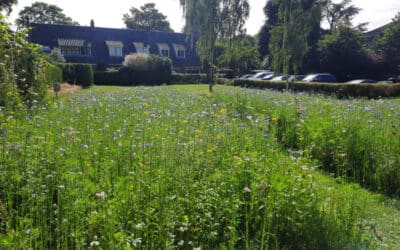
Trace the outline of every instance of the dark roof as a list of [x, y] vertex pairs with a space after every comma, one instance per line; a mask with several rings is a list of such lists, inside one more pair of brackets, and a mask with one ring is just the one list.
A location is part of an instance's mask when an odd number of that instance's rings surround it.
[[[110, 57], [106, 41], [118, 41], [123, 43], [123, 54], [125, 55], [136, 52], [133, 42], [141, 42], [150, 46], [150, 54], [159, 54], [157, 43], [168, 43], [170, 50], [170, 57], [173, 61], [175, 66], [180, 66], [184, 65], [193, 66], [198, 66], [200, 63], [193, 46], [191, 46], [187, 35], [182, 33], [156, 32], [139, 31], [127, 29], [104, 28], [84, 26], [58, 25], [42, 24], [32, 24], [32, 29], [29, 35], [29, 40], [34, 43], [49, 47], [52, 49], [59, 46], [59, 39], [76, 39], [83, 40], [91, 45], [92, 55], [88, 56], [76, 55], [65, 55], [66, 60], [72, 62], [94, 63], [121, 64], [124, 58], [120, 57]], [[186, 54], [185, 58], [178, 58], [174, 51], [173, 43], [186, 46]]]
[[376, 40], [380, 38], [383, 34], [385, 30], [390, 23], [383, 26], [379, 27], [375, 29], [364, 33], [364, 39], [367, 44], [372, 45], [376, 42]]

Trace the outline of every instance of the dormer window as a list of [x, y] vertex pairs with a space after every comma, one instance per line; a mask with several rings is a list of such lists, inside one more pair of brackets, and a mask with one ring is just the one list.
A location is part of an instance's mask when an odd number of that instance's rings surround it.
[[182, 59], [186, 57], [186, 49], [184, 45], [178, 44], [174, 44], [175, 51], [177, 58], [181, 58]]
[[109, 50], [109, 55], [112, 57], [122, 57], [123, 55], [123, 43], [120, 41], [106, 41], [106, 44]]
[[165, 57], [169, 57], [170, 53], [169, 52], [170, 50], [168, 44], [164, 43], [160, 43], [156, 44], [158, 45], [160, 55]]
[[84, 40], [72, 39], [58, 39], [58, 44], [62, 54], [65, 55], [91, 55], [91, 43], [89, 42], [85, 42]]
[[136, 53], [143, 54], [150, 54], [150, 46], [145, 46], [144, 43], [140, 42], [136, 42], [132, 43], [134, 44], [136, 51]]

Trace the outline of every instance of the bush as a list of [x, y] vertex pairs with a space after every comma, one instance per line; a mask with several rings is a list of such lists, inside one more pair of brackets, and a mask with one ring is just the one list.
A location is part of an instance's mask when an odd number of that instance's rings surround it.
[[63, 80], [62, 70], [57, 66], [50, 64], [49, 64], [44, 67], [44, 75], [45, 79], [44, 80], [47, 84], [49, 86], [54, 84], [55, 83], [61, 83]]
[[121, 85], [126, 86], [149, 85], [167, 84], [171, 82], [171, 75], [172, 61], [168, 58], [153, 55], [139, 54], [132, 54], [126, 56], [122, 66], [125, 66], [118, 71], [100, 72], [95, 72], [95, 83], [98, 85]]
[[278, 90], [285, 90], [289, 86], [289, 90], [297, 92], [304, 92], [321, 93], [335, 96], [339, 98], [356, 97], [376, 98], [385, 97], [395, 97], [400, 96], [400, 84], [357, 84], [357, 85], [342, 83], [320, 83], [298, 82], [289, 82], [288, 86], [287, 86], [286, 82], [280, 82], [256, 80], [244, 79], [235, 79], [232, 84], [233, 86], [237, 86], [255, 88], [262, 88]]
[[188, 74], [174, 73], [176, 74], [172, 74], [171, 83], [174, 84], [194, 84], [205, 83], [207, 78], [206, 74]]
[[94, 73], [93, 72], [92, 66], [89, 64], [66, 63], [65, 63], [57, 65], [62, 69], [63, 81], [70, 83], [79, 85], [83, 87], [88, 87], [93, 84]]
[[13, 110], [18, 107], [22, 107], [24, 102], [28, 106], [32, 106], [43, 103], [46, 99], [48, 87], [46, 81], [42, 81], [45, 74], [44, 69], [47, 65], [39, 46], [28, 43], [26, 39], [26, 31], [9, 32], [9, 25], [4, 21], [4, 17], [0, 13], [0, 100], [0, 106], [4, 107], [8, 110]]

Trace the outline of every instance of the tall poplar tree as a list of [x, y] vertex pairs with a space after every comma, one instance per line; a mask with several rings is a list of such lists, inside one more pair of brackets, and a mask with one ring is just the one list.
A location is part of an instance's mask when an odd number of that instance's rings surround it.
[[217, 39], [222, 38], [226, 38], [230, 39], [240, 34], [244, 33], [244, 24], [249, 15], [249, 5], [247, 0], [180, 0], [180, 3], [183, 8], [186, 23], [185, 26], [185, 32], [197, 38], [196, 49], [198, 54], [204, 65], [206, 65], [210, 92], [212, 92], [214, 81], [214, 50]]

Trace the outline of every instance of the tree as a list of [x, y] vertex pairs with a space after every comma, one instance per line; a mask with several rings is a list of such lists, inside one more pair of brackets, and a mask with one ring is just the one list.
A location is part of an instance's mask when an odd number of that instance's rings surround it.
[[69, 17], [64, 14], [62, 9], [55, 5], [49, 4], [42, 2], [34, 2], [30, 7], [26, 7], [19, 12], [19, 16], [16, 20], [16, 24], [17, 24], [19, 28], [25, 28], [29, 27], [30, 23], [53, 24], [80, 25]]
[[218, 67], [223, 68], [228, 68], [232, 69], [236, 73], [247, 73], [251, 69], [256, 69], [259, 65], [259, 58], [257, 48], [257, 42], [255, 38], [251, 36], [247, 35], [243, 35], [231, 40], [221, 40], [217, 42], [215, 52], [216, 63]]
[[321, 66], [321, 70], [334, 74], [339, 81], [344, 81], [349, 79], [351, 74], [362, 74], [366, 72], [365, 67], [368, 66], [368, 58], [367, 51], [363, 43], [362, 37], [362, 33], [353, 29], [350, 27], [340, 27], [333, 30], [332, 34], [329, 34], [319, 41], [318, 48], [320, 54]]
[[275, 72], [281, 72], [287, 76], [290, 72], [296, 74], [301, 66], [304, 58], [309, 48], [308, 42], [311, 32], [315, 28], [315, 23], [320, 20], [320, 1], [284, 0], [274, 0], [279, 6], [278, 24], [271, 29], [271, 39], [269, 47], [272, 57], [272, 64]]
[[59, 48], [55, 48], [51, 50], [50, 55], [49, 55], [52, 60], [56, 62], [60, 62], [62, 63], [66, 61], [64, 57]]
[[345, 26], [350, 27], [351, 25], [351, 21], [354, 17], [356, 15], [360, 12], [361, 9], [352, 5], [350, 5], [352, 0], [343, 0], [342, 2], [338, 3], [333, 3], [332, 0], [326, 0], [326, 4], [324, 4], [324, 8], [323, 13], [329, 25], [329, 29], [332, 33], [332, 30], [339, 27], [340, 26]]
[[206, 66], [210, 93], [212, 90], [214, 79], [214, 51], [216, 42], [218, 38], [223, 38], [230, 39], [244, 32], [244, 27], [245, 21], [249, 15], [249, 5], [247, 0], [180, 0], [181, 5], [183, 8], [186, 22], [185, 25], [185, 29], [187, 33], [198, 37], [196, 45], [197, 52], [200, 58]]
[[386, 63], [390, 67], [390, 71], [394, 72], [400, 70], [399, 66], [400, 60], [400, 11], [390, 24], [386, 27], [382, 36], [377, 40], [376, 45], [377, 50], [381, 52], [384, 55]]
[[0, 0], [0, 11], [1, 11], [5, 10], [8, 15], [12, 10], [12, 6], [16, 4], [17, 4], [17, 0]]
[[265, 4], [264, 10], [263, 8], [266, 18], [266, 20], [259, 33], [259, 39], [258, 43], [259, 49], [258, 48], [259, 54], [261, 59], [265, 59], [266, 56], [269, 55], [269, 47], [270, 35], [270, 31], [272, 27], [277, 25], [278, 21], [278, 14], [279, 10], [277, 2], [273, 1], [267, 1], [266, 6]]
[[123, 14], [123, 20], [127, 28], [137, 30], [151, 31], [155, 31], [174, 32], [171, 28], [169, 23], [164, 15], [157, 10], [154, 3], [148, 3], [138, 9], [133, 7], [130, 10], [130, 14]]

